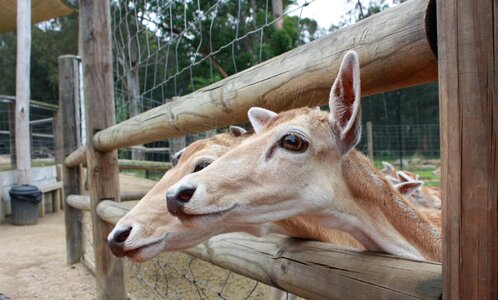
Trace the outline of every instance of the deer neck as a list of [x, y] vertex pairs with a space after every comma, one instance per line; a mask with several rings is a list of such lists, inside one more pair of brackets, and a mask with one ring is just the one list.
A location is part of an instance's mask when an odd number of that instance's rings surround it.
[[413, 258], [422, 258], [437, 261], [441, 261], [441, 245], [440, 232], [429, 222], [405, 199], [389, 185], [387, 181], [377, 169], [373, 167], [369, 160], [354, 149], [344, 159], [342, 166], [342, 173], [346, 184], [355, 204], [368, 215], [370, 224], [362, 226], [362, 232], [354, 229], [350, 233], [361, 242], [368, 250], [381, 250], [387, 253]]
[[356, 248], [360, 250], [365, 248], [356, 240], [352, 236], [345, 232], [328, 228], [322, 225], [320, 221], [314, 216], [308, 216], [297, 216], [276, 222], [272, 227], [272, 232], [284, 234], [292, 237], [318, 241]]

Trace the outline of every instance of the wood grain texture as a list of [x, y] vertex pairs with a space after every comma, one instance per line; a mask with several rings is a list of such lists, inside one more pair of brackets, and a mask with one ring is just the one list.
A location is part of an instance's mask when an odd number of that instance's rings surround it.
[[16, 97], [15, 116], [16, 120], [15, 127], [16, 158], [17, 180], [17, 184], [29, 184], [31, 180], [30, 177], [31, 161], [29, 120], [30, 102], [30, 69], [31, 47], [31, 0], [17, 0], [17, 37], [16, 80]]
[[[114, 93], [113, 79], [110, 13], [110, 1], [103, 1], [81, 0], [79, 4], [79, 33], [82, 53], [84, 92], [85, 98], [86, 136], [91, 137], [97, 132], [115, 124]], [[119, 201], [119, 185], [117, 151], [105, 152], [98, 151], [94, 148], [93, 141], [90, 137], [87, 141], [87, 155], [89, 192], [92, 209], [91, 213], [96, 272], [97, 294], [97, 299], [127, 299], [124, 282], [122, 261], [114, 256], [107, 246], [106, 239], [113, 227], [103, 221], [97, 214], [97, 205], [104, 200], [110, 200]]]
[[141, 170], [156, 171], [160, 171], [164, 172], [168, 170], [172, 167], [171, 163], [165, 162], [143, 161], [127, 160], [123, 159], [119, 159], [118, 162], [120, 171], [121, 170]]
[[229, 234], [214, 237], [201, 245], [184, 252], [245, 276], [282, 289], [307, 299], [438, 299], [441, 294], [441, 264], [407, 260], [385, 255], [366, 252], [342, 249], [330, 244], [300, 240], [281, 236], [270, 235], [262, 238], [257, 238], [244, 234]]
[[16, 144], [15, 139], [16, 133], [15, 135], [16, 123], [16, 108], [15, 102], [12, 102], [8, 104], [8, 115], [9, 121], [8, 119], [9, 127], [9, 136], [10, 162], [12, 169], [16, 169], [17, 160], [16, 157]]
[[149, 191], [148, 190], [146, 191], [140, 191], [126, 192], [122, 192], [120, 196], [122, 202], [123, 201], [128, 201], [139, 200], [143, 198]]
[[297, 107], [322, 105], [327, 103], [332, 82], [338, 71], [341, 60], [346, 51], [353, 49], [357, 51], [361, 64], [362, 95], [366, 95], [433, 81], [437, 79], [437, 63], [427, 38], [426, 31], [431, 31], [426, 26], [428, 0], [412, 0], [375, 15], [355, 24], [300, 47], [190, 94], [179, 98], [97, 133], [94, 137], [95, 147], [101, 151], [107, 151], [133, 145], [137, 145], [244, 122], [247, 120], [247, 112], [250, 107], [257, 106], [279, 111]]
[[439, 61], [439, 78], [441, 123], [441, 155], [443, 219], [443, 299], [498, 299], [498, 162], [498, 85], [497, 73], [498, 69], [498, 9], [496, 1], [447, 0], [437, 2]]
[[86, 153], [87, 147], [86, 145], [82, 145], [65, 158], [64, 163], [66, 167], [70, 168], [79, 166], [81, 164], [86, 161]]
[[[66, 157], [80, 146], [79, 124], [77, 121], [77, 116], [79, 108], [79, 95], [77, 87], [79, 81], [78, 60], [75, 56], [68, 56], [60, 56], [58, 60], [59, 66], [59, 100], [60, 106], [59, 113], [62, 117], [60, 119], [61, 146], [59, 156]], [[82, 229], [81, 225], [82, 215], [81, 211], [75, 209], [68, 205], [64, 205], [64, 215], [66, 235], [66, 254], [67, 263], [72, 264], [80, 261], [83, 255], [82, 242]], [[69, 168], [64, 165], [62, 170], [63, 192], [64, 195], [77, 194], [81, 194], [80, 185], [80, 172], [79, 168]]]
[[91, 206], [90, 197], [86, 195], [68, 195], [67, 199], [66, 200], [67, 204], [76, 209], [82, 210], [85, 211], [91, 211]]
[[[245, 276], [288, 291], [305, 298], [314, 299], [438, 299], [441, 295], [441, 265], [437, 263], [407, 260], [383, 254], [347, 249], [324, 243], [300, 240], [277, 235], [269, 235], [258, 239], [247, 234], [233, 233], [213, 237], [206, 242], [183, 252]], [[106, 200], [98, 204], [97, 212], [102, 219], [114, 225], [130, 210], [124, 204]]]

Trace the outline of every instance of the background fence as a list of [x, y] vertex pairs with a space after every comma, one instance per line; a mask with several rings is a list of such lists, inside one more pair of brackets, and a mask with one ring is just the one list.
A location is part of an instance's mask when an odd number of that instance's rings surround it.
[[[313, 5], [315, 1], [310, 1], [284, 9], [275, 7], [279, 1], [170, 1], [166, 2], [118, 1], [111, 2], [115, 108], [117, 123], [169, 102], [177, 97], [191, 93], [317, 38], [322, 34], [314, 20], [301, 17], [302, 11]], [[127, 292], [136, 297], [188, 299], [196, 298], [203, 299], [258, 299], [270, 292], [267, 286], [181, 253], [166, 253], [151, 262], [139, 266], [125, 263]], [[395, 159], [398, 154], [406, 156], [416, 153], [424, 155], [433, 154], [428, 151], [420, 152], [415, 145], [421, 139], [430, 140], [429, 150], [433, 146], [435, 151], [440, 147], [430, 126], [385, 125], [373, 125], [374, 157]], [[154, 160], [169, 161], [169, 156], [196, 139], [214, 133], [210, 132], [170, 139], [119, 150], [119, 158], [139, 160]], [[92, 250], [90, 220], [88, 216], [81, 219], [85, 229], [83, 233], [87, 240], [84, 260], [92, 264]], [[212, 129], [219, 127], [213, 124]]]
[[[36, 101], [32, 101], [30, 109], [30, 138], [32, 163], [36, 166], [54, 163], [55, 150], [54, 143], [54, 114], [58, 108], [56, 105], [52, 105]], [[15, 122], [14, 120], [15, 100], [13, 96], [0, 96], [0, 169], [3, 170], [15, 169]]]

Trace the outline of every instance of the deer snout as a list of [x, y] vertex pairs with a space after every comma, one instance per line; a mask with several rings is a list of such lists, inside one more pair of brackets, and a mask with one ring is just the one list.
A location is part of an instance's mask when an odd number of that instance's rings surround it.
[[113, 254], [118, 257], [122, 257], [126, 254], [126, 250], [124, 248], [125, 243], [130, 234], [132, 230], [132, 229], [131, 225], [130, 227], [116, 228], [112, 231], [108, 238], [108, 246]]
[[190, 201], [196, 190], [196, 186], [182, 186], [177, 189], [172, 191], [168, 191], [166, 194], [167, 207], [169, 212], [173, 215], [177, 216], [183, 213], [183, 209], [184, 205]]

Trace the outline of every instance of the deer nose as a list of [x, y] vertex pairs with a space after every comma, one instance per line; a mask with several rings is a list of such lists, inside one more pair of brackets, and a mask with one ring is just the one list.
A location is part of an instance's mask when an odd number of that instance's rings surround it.
[[108, 246], [113, 254], [118, 257], [122, 257], [124, 256], [126, 252], [124, 249], [124, 244], [127, 239], [132, 231], [132, 227], [129, 227], [121, 229], [115, 231], [111, 239], [108, 240]]
[[181, 187], [175, 192], [171, 192], [166, 194], [167, 206], [169, 212], [174, 215], [182, 214], [182, 209], [185, 204], [190, 201], [196, 190], [196, 187]]

